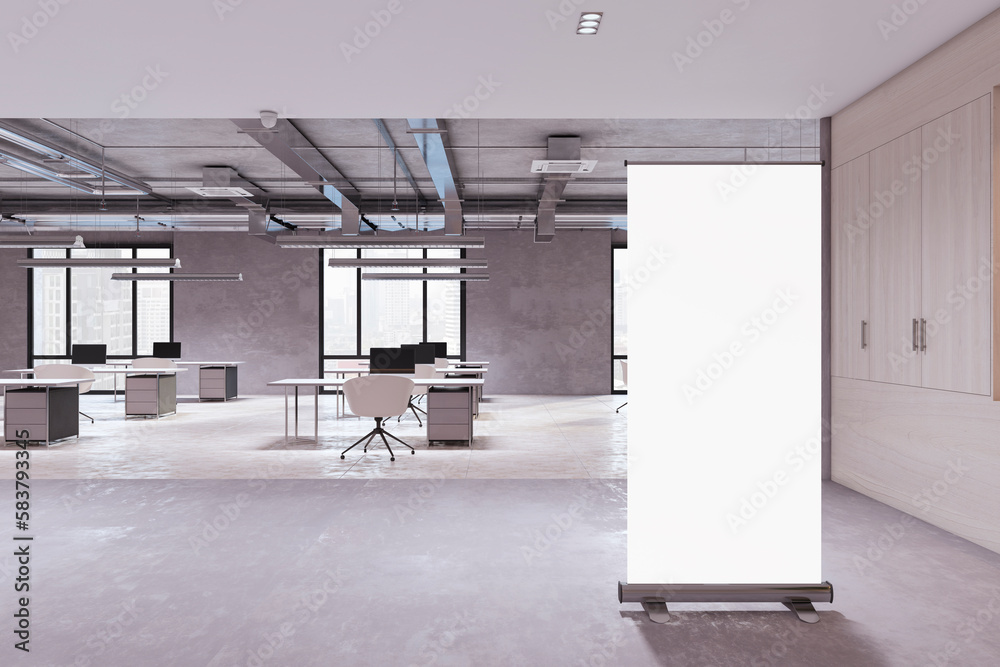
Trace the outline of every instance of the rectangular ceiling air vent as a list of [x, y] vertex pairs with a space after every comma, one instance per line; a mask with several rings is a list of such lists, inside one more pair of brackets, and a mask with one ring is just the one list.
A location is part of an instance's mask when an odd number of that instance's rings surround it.
[[243, 188], [233, 186], [219, 187], [188, 187], [185, 188], [204, 197], [250, 197], [253, 195]]
[[532, 160], [531, 173], [591, 173], [597, 164], [597, 160]]

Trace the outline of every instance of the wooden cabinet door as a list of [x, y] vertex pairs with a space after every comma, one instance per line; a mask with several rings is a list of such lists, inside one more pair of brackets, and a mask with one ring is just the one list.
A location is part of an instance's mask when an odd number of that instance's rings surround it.
[[869, 379], [869, 347], [862, 348], [862, 321], [866, 322], [870, 334], [868, 273], [869, 265], [869, 225], [867, 219], [869, 208], [869, 158], [867, 154], [832, 170], [832, 200], [831, 251], [832, 255], [831, 334], [831, 371], [833, 375], [865, 380]]
[[921, 386], [921, 356], [919, 350], [914, 350], [915, 337], [913, 320], [921, 318], [921, 168], [922, 132], [919, 128], [871, 152], [870, 157], [871, 184], [870, 265], [870, 366], [871, 380]]
[[923, 387], [990, 395], [991, 337], [990, 120], [989, 96], [984, 96], [924, 126], [922, 132], [924, 172], [922, 182], [922, 316], [926, 321], [926, 351], [921, 353]]

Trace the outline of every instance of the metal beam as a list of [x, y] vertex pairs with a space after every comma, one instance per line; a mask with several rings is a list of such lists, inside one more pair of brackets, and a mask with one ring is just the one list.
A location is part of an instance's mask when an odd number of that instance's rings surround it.
[[[301, 178], [309, 183], [341, 210], [343, 234], [357, 234], [359, 230], [359, 213], [361, 197], [357, 189], [350, 185], [345, 176], [287, 119], [279, 119], [275, 127], [270, 129], [264, 128], [258, 119], [230, 119], [241, 131], [250, 136]], [[347, 182], [348, 186], [335, 186], [332, 182]]]
[[413, 137], [435, 185], [439, 198], [445, 209], [445, 235], [460, 235], [464, 233], [463, 222], [462, 202], [458, 192], [453, 164], [449, 154], [449, 149], [444, 137], [445, 121], [440, 119], [407, 119], [411, 130], [415, 130]]

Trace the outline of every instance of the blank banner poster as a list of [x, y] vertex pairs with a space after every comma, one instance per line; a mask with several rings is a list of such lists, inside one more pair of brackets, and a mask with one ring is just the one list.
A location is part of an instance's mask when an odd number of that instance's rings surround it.
[[821, 171], [818, 165], [628, 165], [628, 317], [629, 349], [627, 582], [637, 584], [811, 584], [821, 582]]

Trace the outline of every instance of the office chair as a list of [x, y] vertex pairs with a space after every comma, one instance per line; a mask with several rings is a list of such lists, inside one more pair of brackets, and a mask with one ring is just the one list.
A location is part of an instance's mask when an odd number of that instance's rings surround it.
[[391, 461], [396, 460], [385, 436], [391, 437], [410, 449], [412, 454], [416, 453], [412, 447], [382, 428], [382, 421], [388, 417], [402, 415], [407, 410], [414, 387], [413, 379], [397, 375], [383, 375], [378, 374], [349, 379], [342, 386], [351, 412], [358, 416], [375, 418], [375, 428], [341, 453], [341, 459], [345, 459], [345, 453], [367, 438], [363, 449], [367, 453], [367, 447], [377, 434], [381, 437], [389, 452]]
[[[94, 373], [89, 369], [82, 366], [63, 364], [42, 364], [34, 367], [34, 375], [36, 379], [85, 379], [90, 381], [78, 384], [79, 393], [81, 395], [89, 392], [96, 378]], [[94, 418], [81, 411], [78, 413], [94, 423]]]
[[[420, 426], [422, 426], [422, 422], [417, 412], [423, 413], [426, 417], [427, 412], [415, 405], [413, 399], [419, 397], [426, 395], [428, 391], [428, 387], [424, 386], [414, 386], [409, 402], [408, 407], [417, 419]], [[430, 379], [436, 377], [435, 366], [430, 364], [415, 364], [413, 377], [419, 379]], [[405, 415], [405, 411], [397, 418], [397, 422], [401, 421], [401, 417]]]
[[[623, 376], [623, 381], [626, 386], [626, 391], [628, 386], [627, 377], [627, 361], [622, 359], [621, 363]], [[617, 414], [621, 409], [627, 405], [628, 401], [624, 403], [615, 410]]]

